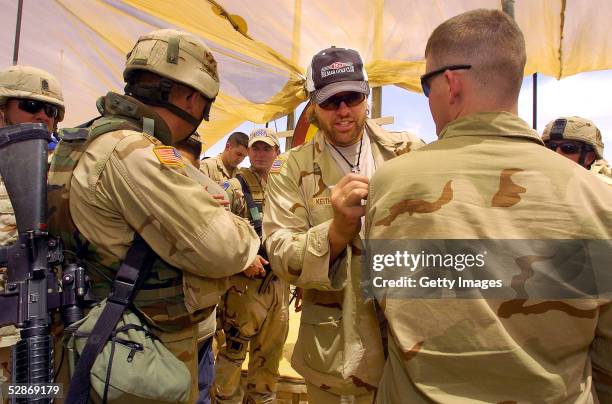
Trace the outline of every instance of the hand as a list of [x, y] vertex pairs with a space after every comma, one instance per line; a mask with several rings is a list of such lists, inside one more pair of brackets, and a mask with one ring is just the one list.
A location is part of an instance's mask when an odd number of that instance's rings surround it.
[[365, 213], [365, 206], [362, 205], [362, 200], [367, 198], [369, 181], [367, 177], [351, 173], [344, 176], [336, 185], [332, 191], [331, 198], [331, 202], [333, 210], [333, 219], [329, 230], [330, 242], [334, 241], [345, 245], [349, 243], [359, 232], [361, 225], [361, 218]]
[[259, 255], [257, 255], [253, 262], [243, 271], [243, 274], [249, 278], [258, 277], [263, 277], [266, 275], [266, 271], [263, 266], [268, 264], [269, 262]]
[[302, 302], [303, 292], [302, 288], [296, 287], [295, 290], [294, 294], [295, 300], [294, 306], [295, 310], [296, 313], [301, 311], [302, 309]]
[[220, 194], [211, 194], [212, 197], [222, 206], [226, 208], [229, 206], [229, 202], [226, 198], [226, 195]]

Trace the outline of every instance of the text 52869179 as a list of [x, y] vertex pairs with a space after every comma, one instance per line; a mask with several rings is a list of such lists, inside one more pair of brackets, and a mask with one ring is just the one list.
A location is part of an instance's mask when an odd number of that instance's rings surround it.
[[56, 383], [46, 383], [42, 384], [4, 384], [0, 386], [0, 397], [9, 399], [16, 398], [59, 398], [63, 397], [63, 388], [62, 384]]

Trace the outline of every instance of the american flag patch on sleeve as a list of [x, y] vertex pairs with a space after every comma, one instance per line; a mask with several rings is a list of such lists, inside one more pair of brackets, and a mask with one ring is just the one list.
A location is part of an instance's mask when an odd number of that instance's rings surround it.
[[284, 162], [284, 158], [280, 157], [273, 162], [273, 163], [269, 172], [272, 173], [279, 173], [281, 169]]
[[184, 163], [182, 161], [180, 153], [172, 146], [165, 146], [161, 145], [159, 146], [155, 146], [153, 150], [154, 153], [162, 165], [180, 167], [184, 167]]

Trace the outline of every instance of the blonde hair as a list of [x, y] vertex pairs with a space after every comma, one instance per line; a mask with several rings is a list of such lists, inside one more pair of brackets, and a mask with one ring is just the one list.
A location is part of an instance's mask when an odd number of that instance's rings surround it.
[[472, 74], [479, 88], [499, 98], [508, 99], [516, 99], [520, 91], [526, 60], [526, 54], [524, 37], [519, 27], [508, 15], [498, 10], [477, 9], [456, 16], [442, 23], [433, 31], [426, 45], [425, 56], [433, 70], [447, 65], [458, 64], [468, 64], [473, 66], [467, 74]]

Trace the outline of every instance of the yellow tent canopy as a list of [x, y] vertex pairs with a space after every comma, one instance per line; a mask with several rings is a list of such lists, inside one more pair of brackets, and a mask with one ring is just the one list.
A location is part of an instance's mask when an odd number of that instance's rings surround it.
[[[23, 4], [18, 63], [33, 65], [50, 71], [61, 80], [67, 105], [66, 126], [83, 122], [95, 116], [95, 99], [109, 90], [122, 91], [122, 67], [127, 53], [139, 35], [158, 28], [176, 27], [199, 35], [211, 48], [219, 64], [221, 92], [213, 108], [211, 121], [199, 129], [209, 146], [246, 120], [261, 123], [286, 115], [307, 97], [303, 89], [305, 67], [314, 53], [333, 44], [357, 49], [364, 59], [372, 86], [395, 85], [414, 91], [420, 91], [418, 78], [424, 71], [423, 51], [429, 34], [439, 23], [452, 16], [473, 8], [502, 8], [501, 0], [426, 1], [422, 0], [261, 0], [254, 1], [129, 0], [25, 0]], [[515, 0], [515, 17], [525, 34], [528, 56], [525, 74], [539, 72], [560, 78], [587, 71], [612, 68], [612, 31], [607, 29], [612, 11], [610, 0]], [[0, 44], [1, 68], [12, 64], [18, 0], [0, 0], [2, 32]]]

